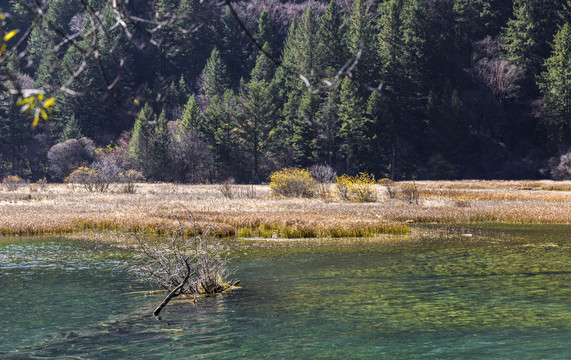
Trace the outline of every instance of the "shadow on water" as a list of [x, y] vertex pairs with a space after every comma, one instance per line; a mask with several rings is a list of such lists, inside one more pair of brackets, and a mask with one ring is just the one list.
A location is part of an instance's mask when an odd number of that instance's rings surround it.
[[68, 359], [273, 358], [427, 358], [567, 359], [571, 353], [571, 289], [571, 227], [442, 227], [427, 226], [416, 231], [427, 235], [387, 245], [372, 242], [338, 243], [314, 247], [286, 245], [243, 244], [238, 251], [236, 278], [242, 279], [242, 288], [211, 298], [199, 298], [196, 303], [178, 301], [168, 306], [157, 320], [149, 314], [163, 295], [144, 296], [148, 285], [134, 283], [120, 265], [130, 260], [130, 253], [87, 243], [53, 239], [29, 241], [13, 240], [0, 242], [0, 301], [2, 305], [0, 355], [1, 359]]

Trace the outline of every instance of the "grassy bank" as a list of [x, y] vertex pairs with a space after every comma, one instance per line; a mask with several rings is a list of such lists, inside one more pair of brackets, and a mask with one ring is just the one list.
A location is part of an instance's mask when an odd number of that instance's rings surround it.
[[409, 232], [407, 224], [415, 222], [456, 223], [491, 222], [525, 224], [571, 224], [571, 182], [533, 181], [428, 181], [416, 183], [420, 196], [420, 203], [411, 204], [398, 198], [389, 198], [383, 187], [378, 186], [379, 197], [375, 203], [349, 203], [334, 199], [330, 202], [304, 198], [288, 199], [271, 197], [267, 185], [237, 187], [236, 193], [244, 195], [230, 199], [223, 197], [217, 185], [140, 184], [135, 194], [125, 194], [117, 192], [91, 193], [79, 188], [72, 189], [65, 185], [51, 184], [42, 189], [24, 186], [14, 191], [0, 190], [0, 234], [13, 235], [63, 234], [94, 230], [107, 230], [164, 235], [183, 229], [188, 233], [209, 231], [220, 236], [264, 237], [269, 238], [331, 237], [357, 237], [378, 234], [400, 234]]

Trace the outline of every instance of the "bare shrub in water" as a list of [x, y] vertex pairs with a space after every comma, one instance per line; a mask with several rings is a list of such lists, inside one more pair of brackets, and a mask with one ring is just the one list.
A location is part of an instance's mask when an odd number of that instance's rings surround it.
[[142, 250], [138, 257], [139, 261], [137, 265], [132, 266], [130, 270], [141, 280], [157, 284], [170, 293], [154, 312], [156, 316], [172, 298], [183, 294], [195, 296], [205, 294], [214, 294], [219, 293], [238, 283], [237, 281], [232, 282], [227, 280], [228, 270], [227, 249], [208, 235], [201, 234], [188, 238], [178, 236], [170, 238], [159, 245], [151, 246], [138, 237], [136, 237]]

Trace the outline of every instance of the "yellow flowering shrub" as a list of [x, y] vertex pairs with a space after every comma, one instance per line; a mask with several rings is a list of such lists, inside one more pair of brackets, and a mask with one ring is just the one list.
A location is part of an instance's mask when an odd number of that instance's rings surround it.
[[311, 174], [308, 170], [295, 168], [286, 168], [270, 174], [270, 181], [269, 186], [272, 194], [276, 196], [293, 197], [315, 197], [316, 183]]
[[362, 172], [355, 176], [343, 175], [336, 178], [336, 184], [339, 196], [342, 200], [357, 202], [375, 202], [377, 199], [377, 191], [375, 187], [376, 182], [373, 174], [369, 174], [365, 172]]

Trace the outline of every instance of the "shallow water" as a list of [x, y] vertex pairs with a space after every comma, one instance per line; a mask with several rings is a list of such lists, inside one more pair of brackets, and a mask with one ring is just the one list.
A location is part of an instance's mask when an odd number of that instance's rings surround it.
[[164, 295], [145, 296], [148, 285], [134, 283], [120, 265], [130, 260], [130, 253], [76, 241], [51, 239], [24, 240], [20, 239], [0, 240], [0, 359], [48, 358], [79, 359], [297, 358], [448, 359], [464, 358], [527, 359], [571, 359], [571, 227], [495, 227], [482, 229], [456, 228], [445, 230], [434, 228], [437, 234], [412, 242], [397, 242], [386, 245], [363, 243], [314, 247], [289, 247], [285, 245], [263, 248], [244, 245], [237, 255], [235, 277], [242, 280], [241, 288], [217, 297], [199, 299], [197, 303], [179, 302], [169, 304], [158, 319], [149, 315]]

